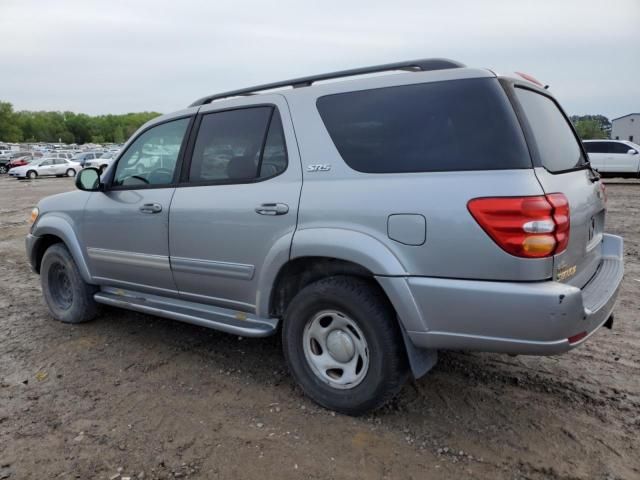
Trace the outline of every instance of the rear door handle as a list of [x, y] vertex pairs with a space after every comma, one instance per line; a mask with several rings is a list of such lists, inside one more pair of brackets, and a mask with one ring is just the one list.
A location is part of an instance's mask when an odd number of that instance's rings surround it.
[[282, 203], [264, 203], [255, 209], [256, 213], [263, 215], [271, 215], [269, 216], [282, 215], [288, 213], [289, 209], [289, 205]]
[[143, 205], [139, 208], [140, 212], [150, 214], [158, 213], [162, 211], [162, 207], [160, 204], [156, 203], [148, 203]]

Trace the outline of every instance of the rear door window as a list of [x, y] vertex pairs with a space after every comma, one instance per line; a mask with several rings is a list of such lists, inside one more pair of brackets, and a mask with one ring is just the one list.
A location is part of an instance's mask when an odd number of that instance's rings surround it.
[[531, 129], [542, 165], [550, 172], [555, 173], [583, 167], [585, 162], [579, 142], [574, 133], [568, 120], [553, 100], [546, 96], [524, 88], [515, 88], [517, 98], [526, 116]]
[[608, 152], [608, 148], [607, 143], [609, 142], [585, 142], [584, 145], [585, 148], [588, 153], [606, 153]]
[[239, 183], [272, 177], [281, 173], [286, 169], [287, 160], [281, 121], [277, 109], [269, 106], [264, 106], [209, 113], [203, 116], [193, 151], [189, 174], [189, 183]]
[[514, 169], [531, 168], [532, 164], [517, 118], [502, 88], [495, 78], [481, 78], [408, 85], [329, 95], [318, 99], [317, 107], [324, 123], [338, 151], [346, 163], [355, 170], [370, 173], [431, 172], [440, 171]]

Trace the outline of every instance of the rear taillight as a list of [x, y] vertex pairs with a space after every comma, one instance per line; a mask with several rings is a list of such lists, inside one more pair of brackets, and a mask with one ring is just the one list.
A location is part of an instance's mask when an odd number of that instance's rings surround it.
[[468, 201], [468, 209], [474, 218], [485, 231], [502, 249], [515, 256], [527, 258], [537, 258], [550, 256], [561, 252], [566, 249], [569, 239], [570, 221], [568, 200], [561, 192], [542, 196], [479, 198]]

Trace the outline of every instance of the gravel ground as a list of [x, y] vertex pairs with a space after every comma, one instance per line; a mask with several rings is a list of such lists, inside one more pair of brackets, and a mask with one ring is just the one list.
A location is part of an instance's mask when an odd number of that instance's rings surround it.
[[30, 272], [23, 248], [29, 210], [41, 197], [74, 188], [71, 179], [44, 179], [20, 182], [5, 176], [0, 179], [0, 363], [0, 479], [88, 478], [238, 478], [247, 479], [282, 478], [390, 478], [476, 478], [509, 479], [640, 478], [640, 338], [638, 327], [640, 276], [640, 183], [610, 184], [608, 230], [626, 237], [626, 273], [613, 331], [600, 330], [587, 344], [567, 354], [545, 358], [442, 352], [437, 367], [421, 380], [408, 384], [394, 403], [370, 416], [354, 419], [325, 411], [304, 398], [285, 370], [278, 338], [244, 339], [172, 321], [119, 310], [107, 310], [100, 319], [78, 327], [53, 322], [43, 304], [38, 276]]

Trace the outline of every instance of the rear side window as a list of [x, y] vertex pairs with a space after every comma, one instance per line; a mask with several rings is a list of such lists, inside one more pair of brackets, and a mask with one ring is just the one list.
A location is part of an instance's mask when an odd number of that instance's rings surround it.
[[286, 168], [287, 163], [280, 117], [276, 109], [272, 107], [255, 107], [235, 110], [210, 113], [203, 116], [194, 148], [188, 181], [196, 183], [209, 182], [233, 183], [271, 177], [283, 172]]
[[573, 132], [568, 121], [553, 100], [541, 94], [522, 88], [516, 88], [515, 92], [526, 116], [534, 137], [542, 165], [550, 172], [559, 172], [582, 167], [585, 163], [579, 143]]
[[409, 85], [331, 95], [319, 98], [317, 104], [320, 115], [334, 143], [345, 162], [354, 170], [370, 173], [432, 172], [439, 171], [517, 169], [532, 167], [528, 151], [514, 112], [497, 79], [466, 79], [451, 81]]

